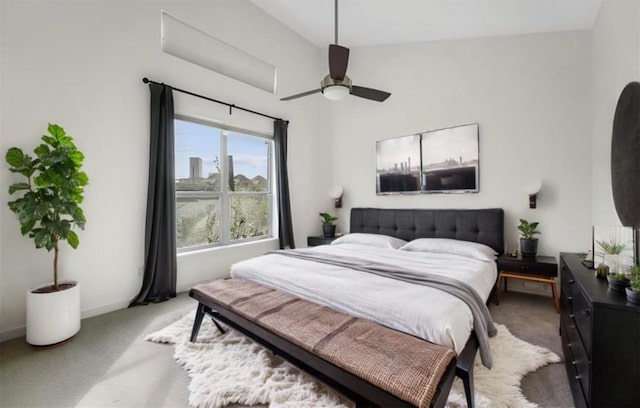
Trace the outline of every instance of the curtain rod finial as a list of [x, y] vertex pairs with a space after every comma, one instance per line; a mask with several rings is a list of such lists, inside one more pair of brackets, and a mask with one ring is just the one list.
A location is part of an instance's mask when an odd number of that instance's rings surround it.
[[149, 79], [145, 77], [142, 79], [143, 83], [147, 84], [145, 83], [149, 83]]

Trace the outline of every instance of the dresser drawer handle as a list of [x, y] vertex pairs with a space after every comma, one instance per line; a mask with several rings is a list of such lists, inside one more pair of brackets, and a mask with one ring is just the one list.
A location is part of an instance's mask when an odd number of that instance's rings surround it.
[[587, 309], [585, 310], [583, 310], [582, 313], [585, 317], [589, 317], [591, 313], [591, 311]]
[[[575, 316], [574, 314], [570, 314], [569, 317], [573, 319]], [[573, 328], [573, 324], [571, 327]]]
[[572, 295], [571, 297], [570, 295], [568, 298], [568, 301], [572, 301], [573, 299]]
[[577, 363], [574, 359], [571, 363], [571, 364], [575, 366]]
[[580, 375], [576, 375], [575, 378], [576, 380], [580, 380], [581, 376], [580, 378]]
[[570, 284], [574, 284], [575, 282], [575, 280], [573, 279], [571, 279], [567, 282]]

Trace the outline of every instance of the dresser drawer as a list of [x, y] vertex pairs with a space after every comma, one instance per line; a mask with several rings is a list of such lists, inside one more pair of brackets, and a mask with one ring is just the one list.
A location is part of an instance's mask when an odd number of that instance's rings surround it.
[[574, 292], [577, 288], [576, 287], [575, 278], [573, 274], [564, 261], [565, 260], [561, 260], [560, 269], [561, 294], [565, 297], [568, 301], [569, 310], [573, 310], [572, 308], [573, 304], [572, 303]]
[[562, 321], [566, 334], [566, 347], [571, 351], [566, 357], [572, 356], [567, 363], [572, 366], [575, 374], [573, 380], [577, 380], [580, 385], [584, 397], [586, 401], [589, 401], [590, 381], [590, 359], [589, 359], [583, 344], [582, 340], [578, 334], [577, 328], [575, 322], [570, 316], [562, 315]]
[[[569, 384], [572, 392], [574, 403], [577, 408], [586, 408], [588, 405], [585, 391], [583, 388], [584, 378], [578, 372], [577, 362], [573, 355], [572, 343], [569, 337], [571, 329], [565, 324], [567, 318], [561, 318], [560, 326], [562, 347], [564, 356], [566, 370]], [[574, 327], [574, 336], [577, 334]]]
[[592, 321], [592, 309], [590, 304], [584, 295], [581, 290], [574, 290], [571, 301], [572, 305], [571, 306], [572, 316], [587, 353], [588, 356], [591, 357]]

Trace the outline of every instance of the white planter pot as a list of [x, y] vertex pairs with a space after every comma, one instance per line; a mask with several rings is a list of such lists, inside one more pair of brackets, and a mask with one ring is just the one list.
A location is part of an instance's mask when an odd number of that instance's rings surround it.
[[79, 282], [61, 282], [65, 283], [75, 283], [74, 287], [61, 291], [49, 293], [37, 293], [27, 292], [27, 306], [26, 339], [29, 344], [37, 346], [51, 345], [68, 339], [77, 333], [80, 328], [80, 315], [81, 307]]

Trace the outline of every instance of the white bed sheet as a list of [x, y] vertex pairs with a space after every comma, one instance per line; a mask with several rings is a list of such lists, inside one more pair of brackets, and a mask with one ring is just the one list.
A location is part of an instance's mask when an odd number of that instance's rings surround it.
[[[460, 299], [437, 289], [340, 267], [273, 254], [268, 254], [240, 262], [231, 266], [231, 276], [252, 281], [360, 318], [364, 318], [437, 344], [448, 346], [460, 354], [473, 328], [472, 313]], [[307, 250], [331, 255], [354, 257], [447, 276], [463, 281], [475, 289], [483, 300], [487, 299], [496, 280], [497, 272], [496, 262], [481, 261], [456, 255], [405, 251], [354, 244], [318, 246]]]

